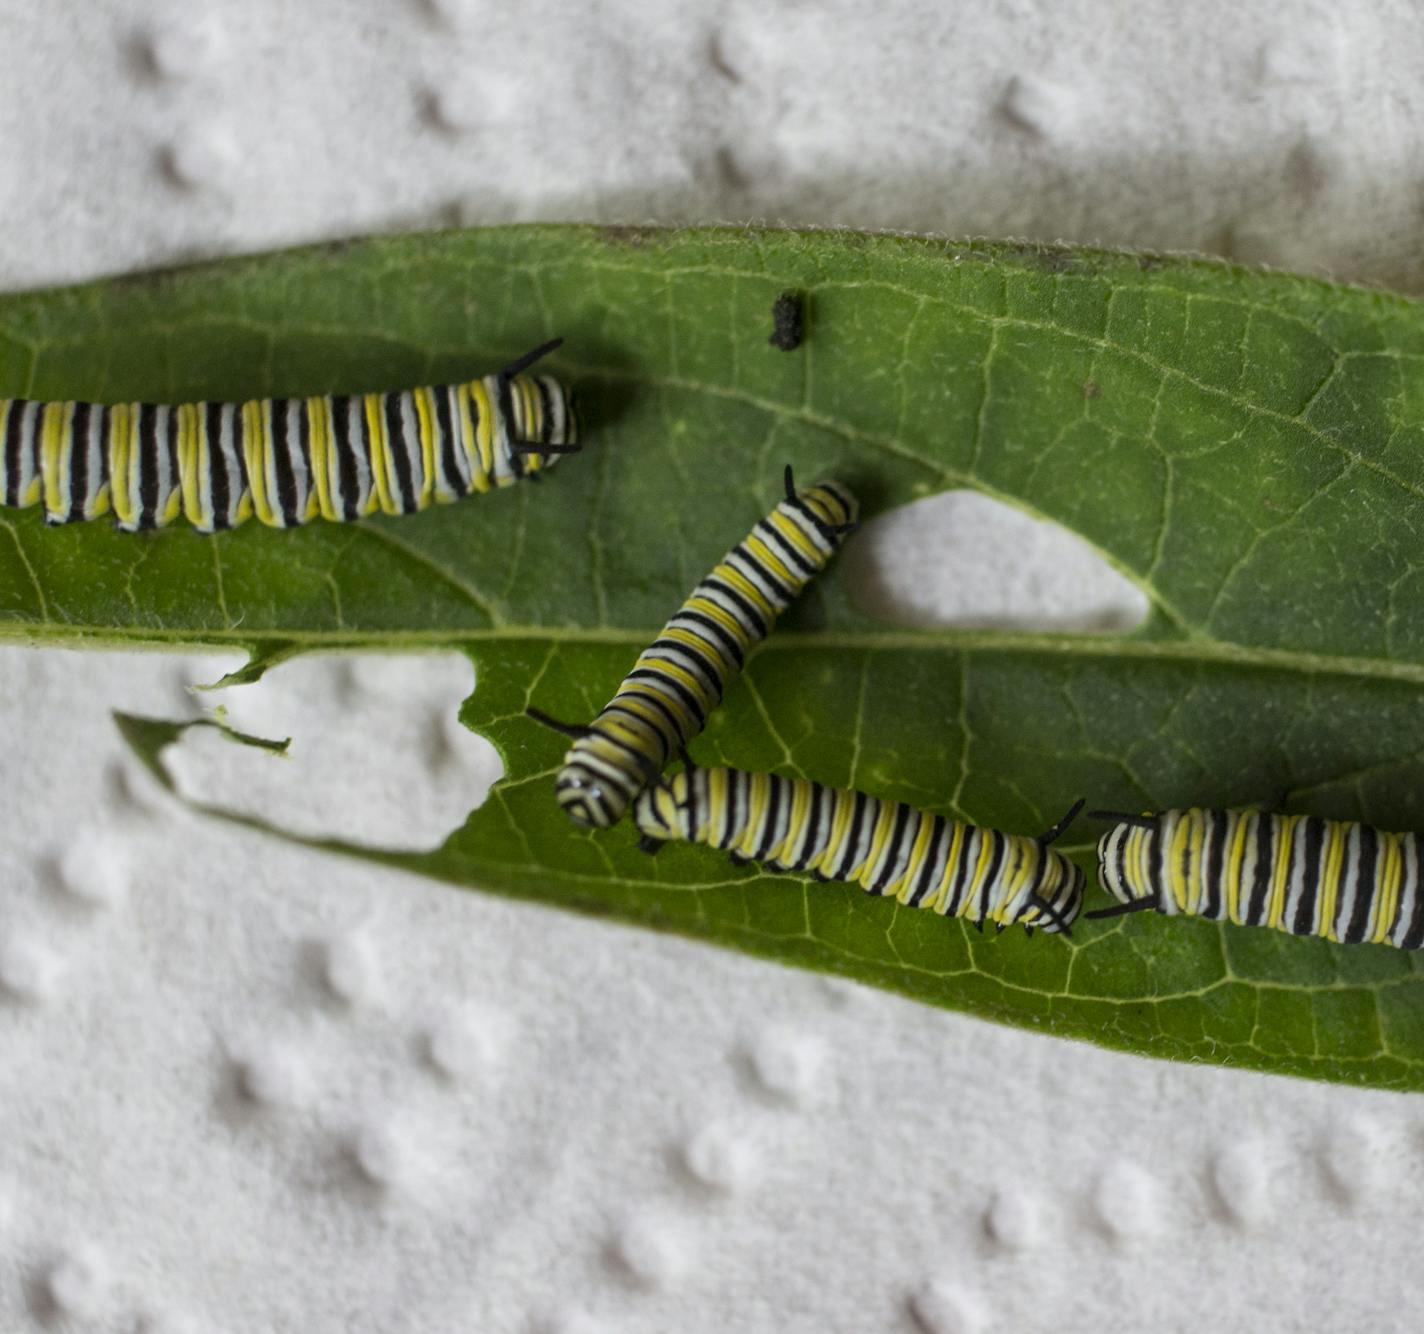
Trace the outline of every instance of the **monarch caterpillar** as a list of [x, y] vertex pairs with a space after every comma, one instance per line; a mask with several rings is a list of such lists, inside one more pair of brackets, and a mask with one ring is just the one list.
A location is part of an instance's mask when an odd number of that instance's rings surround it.
[[1087, 915], [1099, 919], [1144, 910], [1271, 928], [1297, 935], [1316, 935], [1341, 943], [1374, 942], [1411, 950], [1424, 945], [1424, 887], [1421, 883], [1424, 843], [1419, 834], [1382, 832], [1364, 824], [1254, 810], [1209, 810], [1194, 808], [1143, 815], [1103, 811], [1089, 814], [1117, 822], [1098, 842], [1099, 882], [1119, 903]]
[[775, 300], [772, 307], [773, 331], [767, 340], [771, 345], [783, 351], [789, 352], [795, 350], [801, 344], [804, 334], [804, 304], [800, 293], [787, 291], [780, 294]]
[[533, 475], [565, 453], [576, 452], [576, 423], [569, 395], [553, 378], [522, 373], [562, 343], [557, 338], [483, 379], [396, 392], [248, 401], [244, 403], [112, 404], [0, 399], [0, 440], [3, 444], [0, 504], [22, 508], [43, 502], [48, 524], [94, 519], [112, 510], [118, 528], [126, 532], [167, 526], [181, 515], [200, 533], [236, 527], [254, 514], [263, 524], [284, 529], [321, 517], [338, 523], [375, 513], [405, 514]]
[[797, 493], [790, 465], [784, 473], [785, 498], [700, 583], [636, 663], [611, 700], [587, 727], [561, 723], [533, 707], [525, 711], [533, 718], [573, 738], [556, 781], [556, 795], [567, 816], [584, 827], [606, 827], [617, 822], [635, 795], [702, 729], [730, 679], [743, 667], [747, 653], [769, 633], [777, 617], [827, 563], [856, 523], [858, 502], [842, 484], [829, 480]]
[[869, 893], [975, 923], [994, 922], [1000, 930], [1013, 923], [1068, 933], [1080, 909], [1085, 878], [1081, 868], [1050, 847], [1082, 809], [1081, 799], [1046, 833], [1036, 839], [985, 829], [860, 792], [772, 774], [693, 766], [685, 760], [685, 769], [643, 790], [634, 803], [634, 818], [648, 852], [666, 841], [699, 842], [729, 852], [736, 862], [761, 861], [781, 871], [808, 871], [819, 880], [854, 881]]

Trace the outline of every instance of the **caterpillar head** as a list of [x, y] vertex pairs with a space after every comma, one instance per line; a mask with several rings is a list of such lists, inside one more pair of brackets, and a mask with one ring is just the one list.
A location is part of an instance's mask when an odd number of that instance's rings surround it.
[[1097, 811], [1089, 813], [1097, 818], [1113, 819], [1115, 824], [1098, 840], [1098, 883], [1116, 902], [1115, 907], [1088, 914], [1092, 917], [1112, 917], [1150, 908], [1169, 915], [1188, 910], [1182, 906], [1175, 895], [1165, 890], [1157, 881], [1159, 873], [1149, 869], [1158, 863], [1161, 850], [1171, 843], [1174, 829], [1183, 812], [1170, 811], [1140, 815], [1127, 812]]
[[496, 415], [495, 476], [500, 483], [553, 466], [562, 455], [578, 452], [577, 423], [570, 391], [550, 376], [520, 374], [508, 377], [501, 375], [488, 377], [485, 383], [488, 401], [502, 405]]
[[636, 798], [633, 809], [633, 818], [644, 841], [655, 843], [687, 839], [685, 802], [680, 792], [686, 782], [685, 775], [679, 774], [661, 779], [655, 784], [644, 789]]
[[1082, 907], [1086, 878], [1081, 868], [1060, 853], [1044, 848], [1041, 853], [1044, 859], [1036, 888], [1019, 912], [1017, 920], [1051, 933], [1070, 930]]
[[786, 471], [786, 503], [811, 518], [830, 546], [836, 547], [858, 527], [858, 500], [842, 483], [828, 479], [799, 492], [795, 490], [789, 465]]
[[[577, 423], [570, 391], [549, 375], [519, 375], [510, 382], [513, 440], [535, 448], [529, 449], [525, 457], [530, 460], [537, 458], [546, 466], [551, 466], [562, 453], [571, 451], [577, 444]], [[548, 446], [546, 450], [537, 449], [539, 445]]]
[[616, 823], [627, 807], [628, 794], [594, 763], [586, 762], [571, 751], [556, 780], [556, 797], [565, 814], [576, 824], [590, 828], [606, 828]]
[[563, 338], [555, 338], [529, 351], [494, 374], [470, 385], [471, 398], [481, 418], [475, 425], [484, 447], [493, 446], [493, 467], [488, 469], [495, 484], [501, 486], [552, 465], [561, 454], [578, 452], [577, 424], [570, 392], [551, 376], [526, 373], [532, 365], [562, 346]]
[[1100, 837], [1097, 847], [1099, 885], [1119, 903], [1128, 903], [1139, 896], [1128, 879], [1126, 863], [1122, 853], [1128, 837], [1132, 832], [1132, 826], [1121, 822], [1115, 825]]
[[841, 528], [858, 522], [859, 506], [856, 497], [840, 482], [828, 479], [798, 493], [798, 498], [830, 528]]
[[633, 795], [647, 782], [656, 778], [656, 768], [646, 761], [636, 766], [636, 772], [630, 770], [627, 756], [638, 754], [619, 737], [617, 725], [604, 720], [602, 732], [598, 727], [567, 723], [552, 717], [540, 709], [531, 706], [525, 709], [527, 715], [548, 728], [575, 740], [565, 754], [555, 782], [556, 798], [568, 817], [575, 823], [585, 827], [605, 828], [612, 825], [621, 817]]

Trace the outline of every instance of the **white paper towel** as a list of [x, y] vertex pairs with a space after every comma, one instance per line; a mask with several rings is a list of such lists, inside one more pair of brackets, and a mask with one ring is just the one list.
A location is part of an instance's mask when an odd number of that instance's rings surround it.
[[[1130, 1058], [992, 1026], [701, 946], [490, 899], [299, 850], [181, 813], [122, 755], [109, 710], [183, 714], [214, 659], [0, 650], [5, 882], [0, 887], [0, 1329], [127, 1331], [823, 1331], [1414, 1329], [1424, 1125], [1412, 1099]], [[0, 1], [0, 284], [17, 287], [397, 226], [539, 218], [805, 221], [1198, 249], [1419, 289], [1420, 25], [1410, 4], [1004, 3], [490, 3], [486, 0]], [[419, 846], [446, 832], [495, 775], [489, 748], [453, 723], [470, 674], [460, 659], [304, 659], [226, 697], [238, 723], [297, 738], [290, 764], [193, 738], [178, 761], [185, 782], [300, 824]], [[942, 497], [876, 525], [859, 542], [857, 580], [908, 618], [1037, 623], [1058, 607], [1059, 535], [1026, 536], [986, 502]], [[1134, 595], [1077, 556], [1078, 623], [1119, 623], [1139, 613]], [[895, 542], [922, 552], [901, 585], [878, 553]], [[983, 559], [968, 603], [941, 571]], [[382, 788], [351, 782], [379, 760]]]

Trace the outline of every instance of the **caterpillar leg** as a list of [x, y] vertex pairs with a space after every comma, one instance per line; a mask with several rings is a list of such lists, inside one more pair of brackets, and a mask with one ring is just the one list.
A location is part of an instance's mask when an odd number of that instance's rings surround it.
[[1057, 822], [1037, 838], [1039, 845], [1045, 847], [1050, 845], [1058, 839], [1063, 834], [1076, 818], [1085, 804], [1085, 798], [1079, 798]]
[[636, 847], [642, 852], [649, 855], [654, 855], [661, 850], [664, 845], [662, 841], [645, 835], [639, 838]]

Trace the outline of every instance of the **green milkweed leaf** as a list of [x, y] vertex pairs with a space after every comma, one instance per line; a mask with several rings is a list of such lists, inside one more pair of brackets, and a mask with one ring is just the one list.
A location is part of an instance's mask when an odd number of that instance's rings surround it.
[[[0, 518], [0, 627], [32, 641], [243, 645], [255, 654], [245, 677], [307, 650], [452, 646], [474, 659], [478, 685], [461, 716], [501, 749], [507, 778], [444, 846], [421, 855], [352, 851], [448, 881], [680, 932], [1001, 1020], [1138, 1051], [1397, 1088], [1424, 1088], [1424, 978], [1414, 955], [1145, 916], [1077, 927], [1073, 940], [987, 935], [844, 888], [761, 874], [697, 847], [638, 854], [630, 828], [594, 836], [565, 823], [550, 794], [562, 742], [521, 716], [527, 703], [571, 719], [589, 718], [685, 592], [777, 497], [781, 465], [850, 481], [872, 514], [949, 487], [973, 487], [1076, 530], [1145, 591], [1152, 611], [1140, 630], [1115, 636], [909, 629], [881, 624], [852, 608], [838, 570], [817, 583], [732, 689], [694, 755], [856, 785], [1022, 833], [1046, 828], [1076, 795], [1110, 808], [1287, 800], [1291, 807], [1398, 828], [1423, 828], [1424, 320], [1420, 305], [1385, 294], [1208, 262], [1087, 251], [832, 233], [518, 227], [357, 243], [0, 299], [0, 391], [58, 398], [227, 398], [398, 387], [484, 372], [557, 333], [568, 340], [551, 367], [578, 389], [588, 448], [543, 482], [402, 519], [201, 537], [180, 529], [128, 537], [99, 522], [47, 531], [33, 509]], [[773, 300], [786, 289], [808, 294], [806, 342], [792, 354], [768, 346]], [[153, 764], [172, 731], [130, 720], [128, 738]]]

